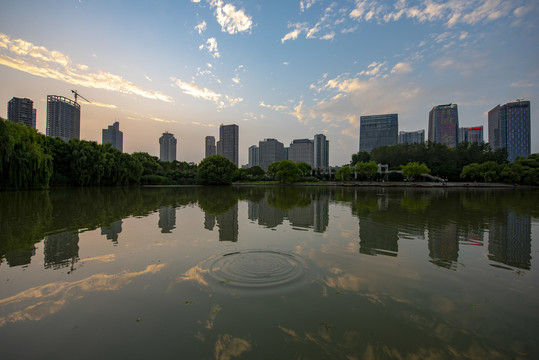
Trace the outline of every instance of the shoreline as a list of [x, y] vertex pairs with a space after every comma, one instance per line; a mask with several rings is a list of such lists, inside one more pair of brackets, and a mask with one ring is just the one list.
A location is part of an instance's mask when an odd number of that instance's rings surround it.
[[465, 182], [346, 182], [326, 181], [328, 182], [314, 183], [293, 183], [289, 184], [277, 183], [233, 183], [232, 186], [309, 186], [358, 187], [383, 187], [406, 188], [536, 188], [535, 186], [507, 184], [503, 183], [487, 183]]

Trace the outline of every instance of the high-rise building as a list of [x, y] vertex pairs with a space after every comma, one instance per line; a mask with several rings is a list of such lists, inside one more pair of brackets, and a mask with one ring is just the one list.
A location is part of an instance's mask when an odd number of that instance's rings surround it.
[[258, 146], [254, 145], [253, 145], [249, 147], [248, 154], [248, 167], [259, 166], [259, 150]]
[[8, 109], [7, 114], [8, 120], [17, 123], [23, 123], [26, 125], [35, 129], [36, 128], [36, 124], [35, 109], [33, 109], [33, 101], [27, 98], [21, 98], [13, 97], [8, 103]]
[[300, 162], [304, 162], [308, 164], [312, 167], [314, 167], [314, 141], [309, 139], [296, 139], [290, 144], [288, 156], [288, 160], [298, 163]]
[[507, 149], [508, 156], [507, 160], [512, 162], [518, 157], [522, 157], [527, 158], [531, 152], [531, 118], [530, 101], [518, 101], [497, 106], [488, 112], [489, 139], [489, 143], [492, 150], [497, 150], [503, 148]]
[[318, 134], [314, 136], [314, 164], [313, 169], [329, 169], [329, 142], [324, 134]]
[[173, 134], [166, 132], [159, 138], [160, 148], [160, 161], [166, 161], [171, 162], [176, 160], [176, 153], [177, 141]]
[[215, 137], [213, 136], [206, 136], [205, 141], [205, 158], [210, 157], [208, 156], [216, 155], [217, 153], [217, 151], [215, 143]]
[[414, 131], [410, 132], [400, 131], [399, 134], [399, 139], [398, 143], [401, 144], [423, 143], [425, 142], [425, 130], [417, 130], [419, 131]]
[[444, 105], [438, 105], [432, 108], [432, 109], [429, 113], [429, 119], [428, 140], [436, 143], [440, 143], [452, 148], [456, 147], [458, 140], [459, 123], [458, 118], [458, 111], [457, 104], [448, 104]]
[[463, 142], [481, 144], [483, 141], [483, 126], [477, 126], [475, 127], [461, 127], [459, 130], [459, 143], [465, 143]]
[[269, 166], [274, 162], [283, 160], [285, 159], [284, 152], [284, 145], [280, 142], [275, 139], [267, 139], [259, 142], [259, 166], [263, 168], [266, 172]]
[[67, 142], [70, 138], [80, 139], [80, 104], [77, 103], [65, 97], [54, 95], [47, 95], [47, 115], [46, 136], [58, 137]]
[[219, 140], [217, 144], [217, 154], [225, 157], [228, 159], [238, 167], [239, 165], [239, 127], [234, 124], [230, 125], [220, 125], [219, 132]]
[[114, 122], [114, 125], [109, 125], [107, 129], [102, 129], [102, 144], [111, 143], [112, 147], [120, 151], [123, 151], [123, 132], [119, 130], [119, 122]]
[[360, 116], [360, 142], [359, 151], [363, 151], [370, 152], [375, 148], [382, 146], [389, 146], [396, 145], [398, 141], [398, 114], [386, 114], [382, 115], [378, 115]]

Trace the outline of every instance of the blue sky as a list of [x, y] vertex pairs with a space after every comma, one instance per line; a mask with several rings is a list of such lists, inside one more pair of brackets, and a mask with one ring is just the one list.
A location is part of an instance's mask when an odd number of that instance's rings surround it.
[[81, 138], [101, 142], [101, 130], [117, 120], [124, 135], [124, 152], [145, 151], [157, 156], [159, 152], [158, 137], [165, 131], [173, 132], [178, 140], [178, 160], [200, 162], [204, 155], [204, 137], [211, 134], [217, 138], [219, 124], [237, 124], [240, 128], [240, 164], [247, 164], [247, 148], [265, 138], [275, 138], [288, 146], [293, 139], [308, 138], [323, 132], [330, 142], [330, 165], [346, 164], [359, 147], [359, 119], [361, 115], [398, 113], [400, 131], [427, 129], [428, 111], [437, 104], [458, 103], [460, 127], [483, 125], [488, 142], [487, 112], [498, 104], [520, 99], [530, 100], [532, 109], [532, 152], [539, 152], [538, 129], [535, 123], [535, 105], [539, 99], [539, 1], [519, 0], [358, 0], [336, 1], [311, 0], [255, 1], [216, 0], [184, 1], [91, 1], [79, 0], [32, 1], [18, 0], [2, 4], [0, 15], [0, 103], [5, 104], [0, 116], [6, 117], [7, 102], [14, 96], [31, 98], [38, 112], [37, 127], [44, 134], [46, 126], [46, 96], [51, 94], [69, 97], [73, 88], [93, 103], [82, 102]]

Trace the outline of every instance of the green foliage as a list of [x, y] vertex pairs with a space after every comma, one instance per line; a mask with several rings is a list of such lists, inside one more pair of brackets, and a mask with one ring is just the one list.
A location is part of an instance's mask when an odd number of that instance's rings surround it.
[[246, 168], [248, 179], [251, 180], [262, 180], [265, 174], [265, 171], [259, 166], [254, 166], [247, 169]]
[[44, 188], [48, 187], [53, 168], [52, 157], [46, 150], [44, 146], [45, 142], [45, 137], [33, 129], [23, 124], [17, 124], [0, 118], [0, 190], [5, 189], [27, 189]]
[[378, 171], [378, 167], [377, 163], [373, 161], [368, 161], [370, 162], [360, 162], [356, 163], [355, 169], [358, 173], [360, 177], [361, 178], [365, 179], [369, 179], [373, 177], [377, 172]]
[[430, 172], [429, 168], [423, 163], [415, 162], [409, 162], [409, 163], [405, 165], [401, 165], [402, 173], [409, 181], [413, 181], [416, 177], [425, 174], [429, 174]]
[[493, 161], [486, 162], [480, 164], [474, 163], [464, 166], [460, 176], [463, 179], [474, 181], [493, 182], [500, 181], [508, 183], [527, 185], [539, 185], [539, 154], [532, 154], [527, 159], [521, 158], [517, 158], [514, 163], [508, 164], [499, 164]]
[[198, 167], [197, 174], [197, 180], [200, 184], [211, 185], [224, 185], [232, 183], [237, 167], [228, 159], [220, 155], [213, 155], [202, 160]]
[[506, 163], [507, 152], [503, 149], [492, 152], [487, 144], [465, 143], [461, 143], [455, 148], [449, 148], [443, 144], [428, 142], [427, 143], [401, 144], [376, 148], [371, 151], [371, 158], [378, 163], [388, 164], [390, 169], [396, 170], [410, 162], [424, 163], [431, 170], [431, 174], [453, 181], [459, 181], [464, 166], [474, 163], [482, 163], [490, 161], [500, 164]]
[[297, 164], [292, 161], [288, 160], [283, 160], [272, 163], [268, 168], [268, 174], [274, 179], [281, 183], [291, 183], [295, 182], [299, 180], [302, 173]]
[[345, 165], [338, 170], [337, 171], [335, 175], [335, 179], [341, 181], [347, 181], [351, 180], [351, 176], [352, 170], [349, 165]]
[[312, 167], [308, 164], [304, 162], [298, 162], [300, 163], [296, 163], [296, 165], [300, 171], [301, 172], [301, 176], [309, 176], [311, 175]]
[[367, 162], [371, 161], [371, 156], [368, 152], [364, 151], [363, 151], [352, 155], [352, 159], [350, 165], [353, 166], [357, 165], [357, 164], [362, 162], [365, 163], [369, 163]]

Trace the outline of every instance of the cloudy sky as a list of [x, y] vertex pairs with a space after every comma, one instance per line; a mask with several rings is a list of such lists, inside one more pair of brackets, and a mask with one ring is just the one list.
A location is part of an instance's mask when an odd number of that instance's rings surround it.
[[532, 102], [532, 152], [539, 152], [539, 129], [535, 122], [539, 91], [539, 0], [265, 0], [158, 0], [154, 1], [116, 0], [19, 0], [2, 3], [0, 15], [0, 85], [0, 116], [6, 117], [7, 103], [13, 96], [31, 98], [37, 111], [37, 129], [44, 134], [46, 127], [46, 95], [60, 95], [72, 98], [71, 90], [76, 90], [92, 103], [82, 101], [81, 138], [101, 142], [101, 130], [117, 120], [124, 135], [124, 152], [144, 151], [156, 156], [159, 152], [158, 138], [165, 131], [173, 132], [178, 140], [178, 160], [198, 163], [204, 157], [204, 136], [218, 136], [218, 125], [236, 123], [240, 129], [240, 164], [248, 163], [247, 148], [265, 138], [275, 138], [288, 146], [293, 139], [308, 138], [323, 132], [330, 142], [330, 165], [346, 164], [359, 147], [359, 119], [361, 115], [399, 113], [399, 131], [413, 131], [427, 128], [429, 110], [436, 104], [458, 103], [460, 126], [484, 126], [488, 142], [487, 112], [498, 104], [522, 98]]

